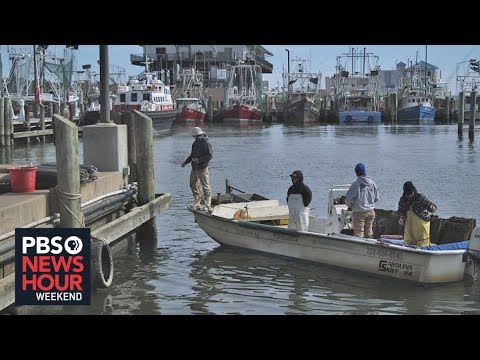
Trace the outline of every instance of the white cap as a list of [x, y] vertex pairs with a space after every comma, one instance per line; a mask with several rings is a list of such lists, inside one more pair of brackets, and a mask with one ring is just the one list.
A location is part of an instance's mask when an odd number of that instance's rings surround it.
[[193, 137], [204, 134], [204, 132], [201, 128], [197, 127], [194, 127], [192, 131], [192, 136], [195, 136]]

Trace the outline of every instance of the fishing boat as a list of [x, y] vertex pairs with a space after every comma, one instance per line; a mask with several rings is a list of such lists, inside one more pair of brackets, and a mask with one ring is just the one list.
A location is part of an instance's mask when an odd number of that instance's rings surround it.
[[405, 70], [405, 74], [400, 79], [400, 85], [398, 93], [398, 106], [397, 113], [399, 123], [422, 124], [433, 124], [435, 119], [436, 111], [434, 104], [435, 90], [436, 86], [435, 71], [436, 67], [422, 61]]
[[186, 125], [190, 124], [196, 126], [203, 126], [206, 118], [205, 96], [205, 89], [203, 85], [203, 74], [194, 68], [184, 70], [180, 75], [180, 81], [175, 92], [180, 95], [175, 97], [176, 106], [179, 111], [176, 116], [175, 123], [177, 124]]
[[292, 60], [294, 71], [292, 72], [288, 71], [284, 76], [288, 85], [287, 98], [284, 108], [284, 120], [286, 124], [309, 124], [319, 122], [319, 105], [320, 101], [319, 88], [321, 77], [321, 73], [315, 73], [307, 72], [308, 60], [297, 59]]
[[117, 92], [114, 104], [114, 110], [118, 112], [137, 110], [152, 118], [153, 129], [159, 134], [170, 132], [174, 121], [179, 111], [176, 107], [171, 94], [169, 86], [159, 79], [156, 72], [154, 73], [148, 71], [148, 60], [147, 67], [144, 73], [139, 77], [130, 79], [127, 85], [118, 85]]
[[243, 123], [262, 122], [262, 114], [261, 110], [262, 102], [262, 74], [260, 65], [248, 64], [240, 64], [236, 65], [232, 65], [227, 68], [227, 72], [225, 86], [225, 106], [222, 117], [224, 123]]
[[[329, 190], [328, 210], [326, 218], [310, 215], [308, 231], [299, 231], [288, 227], [288, 206], [255, 193], [234, 193], [230, 190], [225, 194], [220, 194], [212, 202], [214, 210], [187, 208], [192, 212], [199, 227], [214, 240], [221, 244], [334, 266], [356, 271], [423, 284], [440, 283], [460, 281], [467, 277], [478, 279], [480, 265], [480, 228], [474, 220], [464, 232], [455, 231], [446, 244], [417, 248], [405, 245], [398, 235], [382, 235], [377, 238], [362, 238], [351, 235], [351, 214], [341, 199], [348, 189], [348, 185], [336, 185]], [[397, 226], [398, 215], [393, 220]], [[376, 219], [377, 228], [381, 220]]]
[[205, 121], [206, 115], [206, 111], [201, 102], [199, 98], [176, 98], [176, 104], [179, 111], [176, 116], [175, 123], [191, 123], [196, 125], [194, 126], [203, 126]]
[[339, 124], [353, 125], [355, 124], [378, 125], [381, 123], [380, 101], [379, 90], [379, 81], [380, 67], [378, 64], [378, 57], [372, 53], [366, 53], [366, 48], [361, 52], [352, 48], [351, 53], [343, 54], [337, 57], [336, 73], [334, 77], [335, 81], [335, 96], [338, 103], [338, 120]]

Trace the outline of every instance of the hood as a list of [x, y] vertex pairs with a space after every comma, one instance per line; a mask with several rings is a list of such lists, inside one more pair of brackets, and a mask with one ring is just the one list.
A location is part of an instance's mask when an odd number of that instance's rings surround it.
[[298, 176], [298, 180], [297, 184], [302, 184], [304, 179], [303, 177], [303, 173], [299, 170], [296, 170], [291, 174], [290, 175], [296, 174]]
[[357, 180], [360, 184], [368, 187], [373, 185], [373, 181], [369, 176], [363, 175], [358, 177]]

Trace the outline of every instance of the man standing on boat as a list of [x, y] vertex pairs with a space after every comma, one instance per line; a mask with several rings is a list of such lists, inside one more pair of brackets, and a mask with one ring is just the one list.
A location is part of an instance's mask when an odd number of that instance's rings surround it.
[[431, 245], [430, 238], [430, 216], [428, 212], [435, 212], [437, 209], [437, 205], [430, 201], [422, 194], [417, 192], [416, 188], [411, 181], [406, 181], [403, 186], [403, 194], [398, 203], [399, 225], [405, 225], [404, 234], [404, 243], [416, 246], [427, 246]]
[[309, 210], [308, 206], [312, 199], [312, 193], [310, 189], [303, 181], [304, 180], [302, 172], [300, 170], [296, 170], [290, 175], [292, 183], [287, 192], [287, 202], [289, 210], [289, 215], [288, 228], [305, 231], [308, 231], [309, 225]]
[[[202, 193], [203, 193], [206, 210], [209, 211], [211, 206], [211, 188], [209, 182], [209, 178], [208, 165], [213, 156], [212, 147], [206, 135], [202, 129], [198, 127], [194, 127], [192, 133], [192, 134], [195, 139], [192, 145], [191, 153], [187, 159], [182, 163], [182, 167], [191, 162], [192, 166], [190, 177], [190, 185], [194, 198], [195, 202], [192, 206], [197, 209], [200, 209], [202, 197]], [[200, 193], [200, 185], [202, 189]]]
[[372, 238], [373, 236], [373, 222], [375, 218], [375, 203], [378, 202], [378, 190], [376, 184], [370, 177], [366, 175], [366, 169], [364, 163], [358, 163], [355, 167], [355, 172], [357, 176], [357, 180], [353, 182], [347, 192], [345, 200], [348, 208], [352, 210], [352, 216], [354, 231], [354, 236]]

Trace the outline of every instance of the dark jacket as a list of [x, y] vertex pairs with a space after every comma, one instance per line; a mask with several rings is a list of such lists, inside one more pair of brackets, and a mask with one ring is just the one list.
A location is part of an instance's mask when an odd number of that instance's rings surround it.
[[399, 215], [405, 218], [407, 217], [407, 211], [411, 208], [413, 212], [423, 220], [426, 221], [430, 220], [430, 216], [428, 212], [432, 205], [436, 205], [427, 199], [424, 195], [415, 191], [414, 196], [410, 199], [408, 199], [402, 195], [399, 201], [398, 206], [398, 211], [397, 211]]
[[312, 193], [309, 187], [303, 183], [303, 175], [301, 171], [297, 170], [293, 172], [293, 173], [298, 175], [298, 179], [296, 183], [291, 185], [288, 190], [287, 193], [287, 203], [288, 201], [288, 196], [291, 194], [301, 194], [302, 196], [304, 206], [307, 207], [310, 203], [312, 199]]
[[185, 160], [185, 165], [191, 162], [193, 158], [199, 158], [198, 164], [192, 163], [192, 167], [197, 166], [197, 169], [203, 169], [207, 167], [210, 161], [213, 157], [212, 147], [206, 135], [202, 135], [196, 137], [195, 141], [193, 142], [190, 156]]

